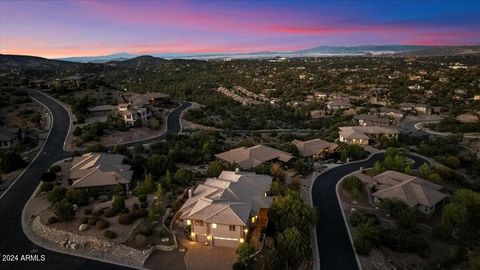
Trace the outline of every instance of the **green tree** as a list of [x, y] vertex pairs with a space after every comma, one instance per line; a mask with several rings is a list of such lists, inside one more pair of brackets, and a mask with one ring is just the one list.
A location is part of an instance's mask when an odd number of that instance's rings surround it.
[[310, 241], [309, 241], [303, 237], [301, 232], [295, 227], [291, 227], [286, 229], [277, 236], [276, 244], [279, 252], [291, 265], [295, 265], [310, 257], [311, 254], [310, 249]]
[[172, 162], [167, 156], [163, 155], [154, 154], [147, 159], [147, 170], [156, 177], [160, 177], [162, 175], [169, 169], [173, 168], [173, 164]]
[[461, 165], [461, 161], [455, 156], [449, 156], [446, 161], [447, 166], [452, 167], [450, 168], [456, 169], [460, 168]]
[[273, 163], [271, 166], [270, 174], [276, 179], [278, 180], [282, 180], [282, 182], [285, 178], [285, 174], [280, 164], [281, 163]]
[[190, 182], [192, 179], [192, 172], [186, 169], [182, 168], [178, 170], [177, 170], [175, 174], [174, 178], [177, 183], [184, 184], [184, 185], [190, 183]]
[[83, 190], [79, 190], [71, 188], [67, 190], [65, 197], [66, 200], [71, 203], [79, 206], [83, 206], [88, 204], [89, 202], [89, 193]]
[[282, 264], [279, 253], [275, 247], [274, 247], [271, 249], [267, 250], [264, 257], [263, 258], [263, 262], [264, 270], [278, 270], [282, 268]]
[[277, 231], [283, 231], [288, 228], [296, 227], [304, 233], [307, 234], [315, 223], [316, 218], [316, 214], [314, 209], [308, 205], [302, 200], [297, 192], [288, 189], [284, 196], [277, 196], [269, 210], [269, 216]]
[[297, 173], [301, 174], [305, 172], [308, 168], [308, 165], [303, 159], [299, 158], [301, 159], [297, 159], [294, 164], [294, 167], [297, 172]]
[[65, 200], [61, 200], [63, 201], [56, 202], [53, 206], [53, 211], [57, 218], [62, 221], [68, 221], [72, 220], [75, 215], [75, 212], [72, 204]]
[[59, 186], [55, 186], [53, 190], [48, 193], [47, 198], [47, 199], [52, 205], [61, 201], [65, 198], [67, 191], [67, 189], [63, 187]]
[[237, 262], [245, 267], [248, 267], [250, 264], [250, 257], [255, 251], [255, 249], [253, 245], [248, 242], [245, 242], [241, 244], [240, 245], [236, 251], [236, 253], [238, 256]]
[[152, 174], [147, 174], [142, 182], [138, 182], [134, 190], [133, 189], [133, 193], [135, 196], [146, 195], [150, 193], [154, 192], [155, 188], [155, 184], [154, 183]]
[[124, 209], [125, 207], [125, 197], [123, 196], [117, 196], [119, 195], [115, 196], [114, 200], [111, 207], [113, 210], [114, 211], [118, 213]]
[[212, 163], [211, 161], [207, 169], [207, 176], [210, 177], [218, 177], [224, 169], [224, 168], [221, 162], [217, 161], [213, 161]]

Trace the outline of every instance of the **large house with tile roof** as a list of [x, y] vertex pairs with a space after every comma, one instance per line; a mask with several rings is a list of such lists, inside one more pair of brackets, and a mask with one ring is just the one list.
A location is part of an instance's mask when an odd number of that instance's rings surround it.
[[338, 144], [329, 142], [321, 139], [314, 139], [306, 141], [296, 140], [291, 141], [297, 148], [300, 156], [305, 157], [313, 157], [314, 159], [323, 158], [332, 153], [336, 151], [339, 146]]
[[395, 171], [388, 170], [373, 177], [361, 172], [357, 172], [352, 174], [360, 179], [364, 183], [372, 198], [374, 203], [378, 204], [385, 199], [396, 199], [401, 201], [410, 207], [424, 214], [430, 214], [434, 212], [436, 208], [448, 195], [442, 191], [443, 187], [431, 182], [418, 177], [409, 175]]
[[398, 138], [399, 130], [395, 128], [391, 127], [377, 126], [348, 126], [346, 127], [339, 127], [339, 141], [349, 144], [353, 144], [368, 145], [370, 141], [379, 141], [382, 137], [393, 138]]
[[219, 246], [236, 247], [245, 240], [250, 227], [257, 226], [261, 229], [266, 227], [268, 220], [267, 212], [272, 203], [273, 198], [267, 195], [272, 182], [272, 177], [249, 172], [231, 171], [223, 171], [218, 178], [208, 178], [203, 184], [199, 184], [194, 190], [189, 190], [188, 198], [179, 211], [180, 214], [179, 219], [183, 222], [185, 226], [190, 226], [191, 232], [191, 238], [195, 241], [205, 243], [214, 246]]
[[81, 156], [74, 157], [70, 165], [68, 178], [72, 188], [83, 189], [99, 193], [106, 193], [115, 189], [120, 185], [124, 186], [125, 190], [128, 191], [133, 172], [130, 165], [122, 164], [125, 157], [123, 155], [102, 153], [87, 153]]
[[293, 157], [290, 153], [279, 150], [263, 145], [257, 145], [249, 148], [243, 147], [234, 149], [215, 155], [216, 158], [220, 160], [229, 164], [233, 164], [237, 165], [243, 169], [250, 169], [254, 168], [263, 163], [268, 162], [273, 162], [277, 161], [285, 163], [289, 162]]

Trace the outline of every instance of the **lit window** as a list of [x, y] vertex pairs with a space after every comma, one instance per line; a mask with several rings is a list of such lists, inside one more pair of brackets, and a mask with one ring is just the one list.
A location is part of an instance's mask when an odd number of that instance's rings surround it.
[[216, 229], [217, 228], [217, 224], [216, 223], [212, 223], [211, 226], [211, 228]]
[[186, 224], [189, 225], [191, 225], [191, 220], [186, 220]]

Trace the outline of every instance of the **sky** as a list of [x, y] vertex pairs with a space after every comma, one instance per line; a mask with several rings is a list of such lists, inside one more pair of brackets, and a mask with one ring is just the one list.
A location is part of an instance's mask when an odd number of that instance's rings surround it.
[[430, 1], [425, 0], [379, 1], [332, 1], [292, 1], [272, 0], [268, 1], [214, 0], [180, 1], [154, 1], [92, 0], [70, 1], [58, 0], [52, 1], [0, 0], [0, 53], [30, 55], [54, 58], [77, 56], [93, 56], [124, 52], [136, 54], [171, 53], [181, 53], [190, 54], [223, 52], [291, 51], [325, 45], [341, 45], [346, 46], [399, 44], [432, 45], [480, 45], [480, 0]]

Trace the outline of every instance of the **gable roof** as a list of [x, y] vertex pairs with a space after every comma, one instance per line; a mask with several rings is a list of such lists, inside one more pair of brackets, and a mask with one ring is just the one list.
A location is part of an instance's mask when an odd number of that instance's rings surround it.
[[203, 184], [199, 184], [193, 192], [192, 197], [187, 200], [180, 209], [181, 214], [180, 218], [187, 219], [201, 220], [205, 222], [247, 226], [250, 214], [257, 213], [260, 208], [269, 208], [272, 202], [272, 197], [265, 197], [265, 193], [270, 189], [272, 178], [266, 175], [259, 175], [252, 173], [223, 171], [218, 178], [208, 178]]
[[81, 156], [73, 158], [69, 172], [69, 179], [73, 179], [72, 187], [79, 188], [99, 186], [105, 186], [130, 183], [133, 172], [130, 170], [130, 166], [122, 163], [124, 156], [116, 154], [96, 153], [88, 153]]
[[334, 151], [337, 147], [338, 149], [338, 144], [329, 142], [321, 139], [315, 139], [307, 141], [293, 140], [292, 142], [297, 148], [301, 156], [306, 157], [311, 156], [322, 153], [324, 151]]
[[216, 155], [214, 156], [218, 158], [226, 161], [230, 163], [235, 163], [244, 169], [248, 169], [253, 168], [261, 164], [261, 163], [276, 159], [277, 159], [283, 162], [287, 162], [294, 157], [286, 152], [282, 151], [263, 145], [259, 145], [248, 148], [244, 147], [237, 148]]

